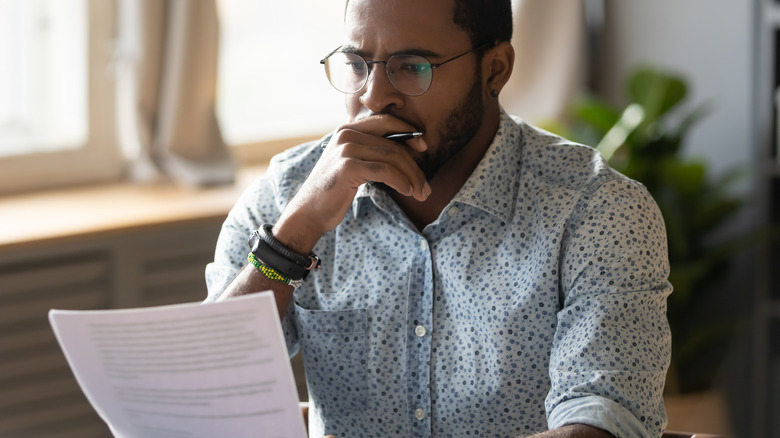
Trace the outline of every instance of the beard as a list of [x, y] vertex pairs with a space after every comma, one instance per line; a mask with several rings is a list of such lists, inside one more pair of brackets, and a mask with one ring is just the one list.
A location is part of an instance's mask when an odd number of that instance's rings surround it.
[[446, 162], [464, 148], [476, 134], [483, 122], [484, 104], [482, 97], [481, 73], [478, 68], [475, 80], [470, 90], [446, 118], [438, 133], [441, 140], [435, 149], [427, 151], [425, 155], [416, 162], [423, 172], [427, 180], [431, 180]]

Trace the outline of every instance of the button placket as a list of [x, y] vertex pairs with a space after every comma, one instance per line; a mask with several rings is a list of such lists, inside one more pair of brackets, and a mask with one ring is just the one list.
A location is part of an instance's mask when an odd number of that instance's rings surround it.
[[415, 436], [429, 436], [431, 418], [430, 414], [431, 400], [431, 372], [430, 368], [431, 352], [431, 338], [433, 298], [433, 254], [435, 247], [425, 236], [418, 235], [416, 243], [418, 249], [412, 249], [413, 257], [410, 279], [407, 338], [409, 349], [408, 364], [410, 372], [410, 378], [408, 388], [409, 416], [414, 425]]

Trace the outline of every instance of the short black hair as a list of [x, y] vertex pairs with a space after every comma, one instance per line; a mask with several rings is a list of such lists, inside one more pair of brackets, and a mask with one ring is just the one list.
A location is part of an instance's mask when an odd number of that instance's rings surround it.
[[454, 0], [454, 13], [453, 20], [456, 25], [467, 32], [471, 40], [473, 47], [489, 43], [495, 43], [503, 41], [511, 41], [513, 28], [511, 0]]
[[[489, 43], [494, 43], [504, 41], [511, 41], [513, 30], [511, 0], [454, 0], [453, 22], [459, 27], [468, 33], [473, 47]], [[345, 14], [349, 4], [349, 0], [345, 1]]]

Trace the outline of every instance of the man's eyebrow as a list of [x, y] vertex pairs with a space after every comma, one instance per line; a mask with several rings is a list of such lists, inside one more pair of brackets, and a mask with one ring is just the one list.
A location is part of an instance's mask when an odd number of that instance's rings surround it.
[[393, 53], [392, 55], [414, 55], [421, 56], [427, 58], [434, 58], [441, 57], [440, 54], [431, 50], [423, 49], [407, 49], [409, 50], [404, 50], [397, 53]]
[[[390, 56], [403, 55], [414, 55], [421, 56], [427, 58], [434, 58], [441, 57], [440, 54], [431, 50], [423, 49], [414, 48], [410, 49], [406, 49], [394, 52], [390, 54]], [[363, 51], [354, 46], [350, 45], [344, 45], [338, 50], [342, 52], [355, 54], [366, 57], [366, 52]]]
[[343, 45], [337, 50], [340, 52], [355, 54], [361, 55], [364, 53], [355, 47], [350, 45]]

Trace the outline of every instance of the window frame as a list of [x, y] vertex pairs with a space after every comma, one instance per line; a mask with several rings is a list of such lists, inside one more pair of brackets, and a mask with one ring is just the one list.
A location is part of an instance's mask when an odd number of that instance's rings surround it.
[[115, 105], [115, 82], [110, 69], [117, 29], [116, 12], [116, 0], [88, 0], [88, 13], [88, 134], [86, 143], [79, 148], [46, 152], [37, 152], [0, 158], [0, 195], [4, 195], [74, 185], [119, 180], [123, 173], [124, 165], [116, 134]]

